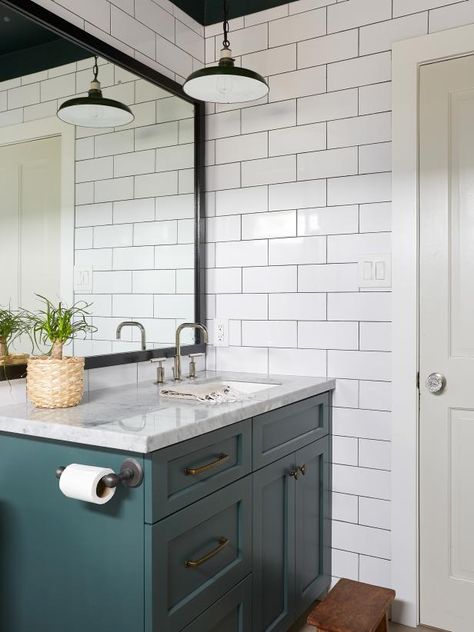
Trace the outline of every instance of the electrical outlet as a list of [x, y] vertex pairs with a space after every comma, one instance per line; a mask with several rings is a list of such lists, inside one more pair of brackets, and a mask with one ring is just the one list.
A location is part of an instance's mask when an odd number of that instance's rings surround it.
[[218, 346], [223, 347], [228, 346], [228, 321], [221, 319], [214, 319], [214, 346]]

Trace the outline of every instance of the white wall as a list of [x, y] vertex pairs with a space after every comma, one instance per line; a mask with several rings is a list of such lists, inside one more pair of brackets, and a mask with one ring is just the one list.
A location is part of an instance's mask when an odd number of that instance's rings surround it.
[[[244, 64], [269, 76], [271, 91], [268, 102], [241, 108], [210, 106], [207, 153], [209, 200], [209, 315], [231, 319], [230, 349], [210, 350], [210, 366], [252, 371], [333, 375], [339, 378], [334, 417], [334, 574], [382, 584], [390, 583], [389, 447], [390, 433], [390, 296], [388, 292], [359, 292], [354, 268], [359, 254], [388, 252], [390, 245], [390, 111], [391, 45], [393, 41], [474, 22], [473, 0], [298, 0], [293, 3], [231, 21], [231, 45]], [[178, 38], [182, 23], [189, 21], [166, 0], [89, 0], [79, 3], [72, 0], [40, 3], [92, 31], [147, 63], [164, 65], [179, 79], [200, 62], [201, 43], [196, 25]], [[177, 19], [176, 39], [155, 34], [156, 52], [145, 44], [143, 19], [149, 27], [157, 5], [164, 6]], [[220, 24], [206, 29], [206, 62], [214, 61], [221, 39]], [[184, 54], [176, 58], [168, 53], [175, 40]]]

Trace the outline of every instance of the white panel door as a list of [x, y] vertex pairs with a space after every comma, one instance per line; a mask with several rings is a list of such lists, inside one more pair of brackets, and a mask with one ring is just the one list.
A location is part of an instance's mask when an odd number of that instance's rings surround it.
[[1, 228], [0, 249], [0, 305], [32, 309], [38, 307], [36, 292], [54, 299], [60, 296], [61, 209], [61, 149], [60, 136], [0, 147], [0, 224]]
[[[474, 56], [426, 65], [420, 69], [420, 413], [420, 609], [422, 623], [454, 632], [472, 632], [474, 628]], [[437, 395], [430, 392], [425, 383], [431, 373], [439, 373], [446, 378], [446, 386]]]

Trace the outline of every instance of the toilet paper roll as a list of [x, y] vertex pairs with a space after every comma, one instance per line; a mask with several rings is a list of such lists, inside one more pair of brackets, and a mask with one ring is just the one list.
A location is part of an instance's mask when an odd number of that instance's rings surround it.
[[59, 486], [61, 491], [66, 497], [92, 503], [101, 505], [106, 503], [111, 500], [115, 493], [116, 488], [108, 488], [100, 481], [104, 476], [114, 472], [109, 468], [105, 468], [76, 464], [70, 464], [64, 470], [61, 475], [59, 482]]

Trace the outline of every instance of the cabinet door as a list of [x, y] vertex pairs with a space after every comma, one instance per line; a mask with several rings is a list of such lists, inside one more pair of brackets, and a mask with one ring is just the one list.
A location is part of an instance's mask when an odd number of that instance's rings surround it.
[[254, 609], [253, 632], [270, 632], [286, 631], [293, 621], [294, 605], [295, 525], [295, 479], [289, 475], [295, 465], [295, 455], [290, 455], [258, 471], [253, 477], [254, 495], [253, 531], [254, 535], [254, 564], [253, 568], [254, 590]]
[[300, 615], [329, 587], [331, 575], [330, 560], [330, 548], [331, 544], [330, 531], [330, 470], [329, 437], [317, 441], [296, 452], [296, 463], [299, 468], [300, 475], [296, 484], [296, 547], [295, 586], [296, 616]]
[[12, 436], [0, 435], [0, 629], [4, 632], [31, 632], [35, 631], [60, 632], [127, 632], [144, 631], [144, 486], [133, 489], [121, 487], [106, 505], [94, 505], [67, 498], [60, 492], [55, 473], [56, 467], [73, 463], [109, 467], [117, 472], [127, 455], [117, 452]]

